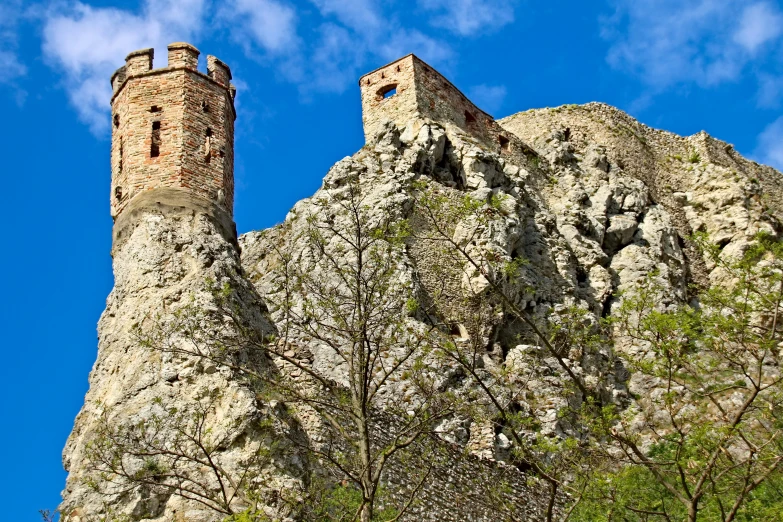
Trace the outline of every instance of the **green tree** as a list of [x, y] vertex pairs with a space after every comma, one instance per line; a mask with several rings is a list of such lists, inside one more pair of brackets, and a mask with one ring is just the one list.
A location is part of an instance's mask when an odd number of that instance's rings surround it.
[[[562, 310], [556, 321], [542, 323], [525, 309], [520, 294], [534, 289], [519, 289], [518, 276], [528, 263], [523, 257], [511, 258], [491, 247], [475, 247], [485, 239], [482, 235], [503, 220], [503, 195], [491, 197], [488, 202], [476, 200], [469, 196], [422, 179], [414, 183], [417, 216], [411, 239], [429, 245], [427, 267], [444, 283], [430, 289], [429, 313], [445, 324], [457, 324], [466, 331], [459, 339], [441, 343], [437, 351], [443, 359], [458, 364], [476, 386], [475, 394], [480, 400], [473, 399], [468, 403], [476, 406], [470, 412], [474, 419], [487, 421], [514, 442], [512, 456], [521, 468], [529, 470], [549, 484], [550, 492], [545, 518], [550, 522], [561, 513], [563, 518], [568, 518], [566, 491], [579, 498], [581, 490], [573, 488], [574, 476], [592, 466], [593, 455], [582, 426], [577, 423], [581, 401], [601, 404], [601, 390], [587, 385], [579, 374], [577, 367], [568, 357], [569, 352], [588, 353], [607, 343], [601, 325], [591, 323], [585, 310], [573, 306]], [[487, 353], [487, 329], [499, 318], [512, 318], [525, 326], [531, 340], [542, 347], [546, 355], [554, 359], [563, 384], [560, 393], [565, 405], [560, 414], [571, 419], [572, 432], [560, 438], [538, 433], [541, 421], [534, 413], [528, 396], [526, 408], [521, 407], [520, 395], [525, 394], [526, 378], [502, 361], [492, 365], [483, 364]], [[468, 231], [459, 236], [455, 232], [458, 226]]]
[[[314, 441], [297, 436], [290, 439], [326, 467], [326, 476], [311, 477], [311, 483], [324, 487], [312, 489], [304, 504], [310, 516], [324, 516], [323, 501], [333, 506], [327, 510], [329, 519], [371, 521], [386, 513], [386, 520], [397, 520], [415, 502], [432, 466], [426, 453], [428, 446], [416, 443], [454, 412], [453, 398], [435, 385], [439, 373], [425, 362], [438, 340], [433, 328], [413, 319], [417, 308], [412, 286], [400, 274], [407, 231], [406, 221], [378, 217], [364, 201], [358, 179], [336, 193], [327, 193], [315, 202], [315, 211], [299, 218], [298, 226], [283, 224], [280, 232], [287, 240], [268, 254], [275, 265], [277, 275], [265, 299], [279, 327], [276, 334], [264, 337], [245, 320], [248, 303], [241, 302], [231, 285], [206, 282], [215, 299], [215, 308], [207, 310], [191, 305], [152, 320], [153, 325], [138, 328], [139, 341], [154, 349], [202, 358], [227, 368], [256, 389], [261, 399], [279, 402], [291, 420], [305, 417], [312, 421], [308, 429], [317, 433]], [[407, 500], [394, 502], [383, 494], [382, 481], [393, 459], [397, 465], [394, 472], [404, 472], [411, 486]], [[269, 371], [257, 371], [258, 365], [243, 364], [244, 353], [264, 354], [275, 364]], [[311, 350], [320, 350], [322, 359], [334, 361], [331, 368], [315, 367]], [[301, 499], [290, 498], [291, 504], [302, 504]], [[400, 399], [403, 384], [407, 393]], [[252, 516], [252, 509], [241, 516]]]
[[[637, 399], [636, 408], [623, 412], [608, 407], [592, 419], [594, 434], [605, 442], [600, 446], [610, 464], [601, 478], [589, 486], [588, 501], [577, 511], [581, 520], [720, 520], [724, 522], [755, 519], [752, 514], [777, 513], [766, 520], [778, 520], [783, 503], [780, 486], [783, 475], [783, 378], [780, 367], [780, 307], [783, 296], [783, 244], [775, 238], [760, 235], [739, 259], [728, 258], [703, 237], [696, 238], [716, 267], [717, 282], [699, 297], [698, 307], [683, 304], [662, 308], [661, 289], [653, 273], [633, 295], [626, 295], [615, 323], [616, 330], [643, 350], [644, 355], [628, 360], [631, 369], [650, 383], [651, 393]], [[611, 505], [613, 515], [597, 516], [596, 504]]]

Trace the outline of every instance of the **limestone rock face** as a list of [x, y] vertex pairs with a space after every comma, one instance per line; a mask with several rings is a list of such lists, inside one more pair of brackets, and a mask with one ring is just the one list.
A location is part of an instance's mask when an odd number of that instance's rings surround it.
[[[207, 279], [233, 287], [245, 321], [261, 336], [287, 330], [286, 317], [276, 304], [285, 274], [280, 251], [333, 285], [334, 274], [317, 266], [301, 237], [310, 220], [348, 226], [340, 217], [351, 187], [358, 186], [369, 223], [408, 221], [413, 232], [396, 264], [394, 285], [409, 288], [423, 302], [440, 291], [449, 295], [488, 294], [490, 282], [465, 261], [439, 272], [440, 250], [421, 238], [428, 232], [414, 188], [423, 180], [451, 202], [469, 200], [492, 208], [490, 219], [464, 219], [447, 224], [451, 240], [468, 252], [502, 261], [527, 260], [504, 284], [504, 290], [519, 308], [539, 323], [560, 324], [569, 308], [580, 308], [588, 325], [612, 314], [625, 295], [652, 273], [665, 289], [661, 307], [692, 300], [691, 284], [706, 286], [722, 277], [687, 239], [695, 232], [703, 232], [728, 255], [742, 253], [757, 232], [780, 234], [783, 196], [780, 173], [742, 158], [729, 146], [702, 133], [685, 138], [646, 127], [616, 109], [599, 104], [522, 112], [498, 122], [510, 136], [493, 151], [457, 126], [417, 116], [406, 122], [386, 122], [359, 152], [334, 164], [315, 195], [297, 203], [280, 226], [239, 237], [242, 255], [208, 215], [147, 210], [140, 215], [113, 252], [116, 282], [99, 325], [99, 354], [90, 378], [90, 390], [65, 450], [64, 463], [70, 472], [62, 507], [67, 520], [83, 522], [112, 509], [145, 520], [214, 521], [221, 517], [193, 502], [154, 489], [117, 491], [107, 498], [91, 488], [90, 444], [104, 421], [114, 426], [152, 418], [161, 404], [184, 409], [220, 390], [208, 423], [216, 430], [233, 433], [217, 454], [225, 466], [239, 468], [260, 448], [275, 446], [280, 453], [259, 468], [253, 485], [263, 491], [301, 488], [308, 457], [282, 442], [289, 422], [231, 370], [179, 352], [155, 349], [139, 342], [138, 332], [151, 330], [158, 316], [165, 318], [195, 302], [199, 309], [215, 309], [214, 295], [205, 289]], [[447, 419], [435, 430], [456, 452], [472, 455], [451, 469], [435, 471], [421, 491], [424, 501], [410, 517], [417, 520], [498, 520], [497, 505], [489, 505], [476, 483], [504, 483], [512, 488], [516, 520], [542, 520], [547, 487], [509, 465], [514, 443], [504, 432], [457, 417]], [[527, 328], [485, 303], [477, 305], [484, 323], [471, 330], [459, 321], [465, 311], [456, 300], [436, 310], [443, 322], [453, 321], [453, 343], [480, 342], [484, 350], [479, 365], [486, 369], [507, 369], [507, 393], [518, 398], [519, 411], [536, 418], [541, 434], [556, 436], [570, 429], [558, 415], [568, 383], [561, 364]], [[655, 383], [630, 380], [622, 361], [607, 346], [588, 353], [574, 348], [561, 355], [569, 369], [606, 402], [632, 407], [632, 393], [652, 393]], [[299, 356], [319, 372], [339, 383], [345, 372], [324, 347], [306, 336], [293, 336], [290, 357]], [[430, 364], [443, 376], [442, 387], [469, 394], [472, 386], [455, 365], [433, 359]], [[248, 348], [238, 359], [258, 371], [286, 371], [276, 361]], [[416, 398], [403, 379], [389, 389], [384, 399], [401, 405]], [[310, 441], [317, 440], [319, 419], [301, 410], [297, 419]], [[404, 319], [412, 329], [427, 327], [431, 318], [413, 312]], [[617, 338], [620, 355], [632, 355], [642, 348]], [[280, 518], [285, 517], [271, 494], [265, 508]], [[458, 510], [453, 509], [455, 494], [470, 501]], [[302, 306], [302, 295], [292, 295], [293, 307]]]
[[[642, 280], [653, 273], [665, 290], [661, 307], [692, 300], [690, 285], [706, 285], [719, 276], [688, 240], [693, 232], [704, 232], [727, 252], [741, 252], [758, 232], [780, 233], [780, 188], [775, 170], [746, 161], [728, 146], [704, 134], [684, 138], [646, 127], [618, 110], [599, 103], [551, 110], [528, 111], [499, 121], [521, 141], [514, 146], [528, 152], [519, 155], [488, 150], [457, 126], [416, 118], [404, 125], [389, 123], [358, 153], [335, 164], [318, 193], [296, 204], [282, 226], [242, 236], [243, 265], [262, 297], [274, 291], [281, 274], [273, 251], [304, 226], [307, 216], [332, 213], [314, 201], [330, 201], [336, 215], [343, 189], [350, 180], [357, 180], [369, 211], [379, 220], [390, 215], [416, 223], [416, 201], [410, 189], [411, 181], [427, 179], [438, 184], [443, 192], [480, 201], [493, 201], [500, 213], [488, 226], [468, 221], [453, 224], [453, 240], [476, 252], [492, 252], [505, 261], [521, 257], [529, 261], [507, 289], [532, 317], [557, 323], [559, 315], [572, 305], [587, 310], [590, 322], [609, 316], [620, 303], [618, 294], [632, 292]], [[503, 365], [513, 373], [528, 400], [520, 404], [542, 421], [542, 432], [556, 434], [568, 429], [557, 418], [564, 378], [555, 358], [549, 356], [532, 335], [507, 318], [487, 316], [483, 339], [487, 346], [486, 365]], [[413, 237], [400, 264], [400, 276], [423, 296], [444, 285], [481, 294], [489, 283], [467, 265], [454, 266], [452, 274], [431, 273], [429, 266], [437, 253]], [[609, 350], [592, 353], [570, 352], [566, 358], [573, 371], [606, 399], [626, 407], [630, 404], [628, 372]], [[508, 439], [486, 434], [484, 428], [454, 421], [444, 434], [449, 441], [459, 441], [477, 454], [503, 461]], [[618, 352], [632, 354], [640, 348], [617, 337]], [[630, 380], [631, 391], [645, 393], [650, 390]], [[282, 319], [273, 308], [270, 315], [280, 328]], [[319, 361], [319, 350], [313, 346], [314, 361]]]
[[[581, 106], [571, 105], [550, 109], [535, 109], [513, 115], [498, 122], [549, 160], [553, 181], [541, 193], [557, 216], [560, 232], [565, 235], [585, 274], [583, 287], [599, 304], [603, 300], [604, 313], [609, 314], [620, 301], [610, 294], [633, 292], [640, 281], [654, 273], [664, 289], [659, 305], [663, 308], [692, 299], [689, 288], [704, 288], [721, 279], [722, 274], [706, 256], [702, 256], [689, 239], [695, 233], [706, 233], [710, 242], [719, 247], [724, 256], [739, 256], [748, 248], [756, 234], [762, 232], [777, 236], [782, 232], [783, 200], [781, 173], [743, 158], [731, 146], [702, 132], [686, 138], [647, 127], [616, 108], [600, 103], [592, 103]], [[643, 348], [622, 340], [622, 332], [616, 332], [616, 349], [636, 356]], [[651, 392], [652, 383], [633, 380], [629, 383], [632, 392], [643, 396]]]
[[[221, 467], [238, 477], [246, 467], [256, 467], [252, 486], [269, 493], [280, 487], [297, 489], [305, 461], [284, 447], [267, 461], [257, 463], [252, 459], [259, 449], [269, 448], [279, 438], [282, 427], [270, 405], [257, 398], [254, 389], [237, 379], [231, 370], [176, 350], [188, 346], [187, 332], [179, 331], [171, 337], [172, 345], [145, 342], [141, 337], [155, 338], [156, 329], [169, 326], [177, 310], [208, 310], [214, 307], [215, 295], [205, 287], [210, 279], [218, 285], [229, 283], [235, 290], [247, 323], [263, 335], [273, 328], [263, 315], [263, 304], [251, 286], [242, 278], [237, 247], [224, 237], [208, 214], [151, 208], [139, 211], [133, 223], [126, 225], [124, 240], [113, 247], [115, 283], [98, 326], [99, 343], [98, 356], [90, 376], [90, 388], [64, 451], [63, 460], [69, 475], [60, 508], [65, 520], [78, 522], [121, 519], [167, 521], [217, 521], [225, 516], [194, 500], [186, 500], [163, 487], [127, 488], [119, 482], [101, 481], [100, 471], [106, 469], [95, 449], [107, 443], [107, 434], [138, 448], [122, 437], [123, 429], [141, 422], [153, 422], [156, 417], [164, 420], [154, 439], [159, 442], [174, 436], [178, 427], [193, 435], [198, 431], [184, 421], [176, 426], [178, 417], [167, 412], [190, 415], [202, 408], [209, 431], [204, 440], [214, 441], [221, 437], [221, 446], [212, 456]], [[201, 465], [184, 459], [179, 469], [201, 482], [205, 491], [218, 492], [217, 476]], [[261, 373], [270, 362], [260, 354], [247, 352], [243, 362]], [[123, 462], [129, 472], [138, 472], [146, 460], [129, 458]], [[169, 461], [161, 460], [158, 465], [174, 470]], [[190, 448], [190, 457], [204, 457]]]
[[[571, 105], [550, 109], [535, 109], [513, 115], [498, 121], [503, 127], [549, 158], [565, 147], [572, 151], [572, 159], [562, 167], [555, 168], [558, 181], [570, 172], [579, 175], [576, 185], [602, 199], [607, 186], [626, 187], [616, 192], [607, 210], [611, 232], [608, 246], [614, 247], [623, 227], [615, 216], [630, 213], [640, 216], [654, 203], [661, 211], [653, 220], [666, 221], [676, 234], [669, 238], [682, 245], [660, 245], [667, 258], [675, 259], [683, 253], [688, 260], [682, 267], [688, 280], [703, 285], [709, 284], [713, 269], [700, 259], [687, 238], [695, 232], [706, 232], [711, 241], [730, 253], [742, 253], [757, 232], [780, 233], [780, 217], [783, 213], [783, 186], [780, 182], [780, 173], [771, 168], [743, 158], [731, 145], [716, 139], [703, 132], [687, 137], [647, 127], [616, 108], [600, 103], [591, 103], [581, 106]], [[574, 190], [571, 178], [564, 178], [568, 182], [546, 192], [552, 204]], [[649, 225], [646, 233], [641, 226], [632, 244], [648, 238], [643, 235], [653, 233]], [[594, 196], [590, 205], [595, 206]]]

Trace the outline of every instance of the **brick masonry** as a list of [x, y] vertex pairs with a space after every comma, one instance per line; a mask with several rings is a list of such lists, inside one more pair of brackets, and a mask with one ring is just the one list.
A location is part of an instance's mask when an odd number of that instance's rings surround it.
[[233, 212], [233, 134], [235, 117], [234, 98], [235, 90], [230, 83], [231, 75], [229, 67], [213, 56], [207, 57], [207, 75], [197, 70], [199, 50], [187, 43], [173, 43], [168, 48], [168, 67], [153, 69], [153, 49], [136, 51], [128, 55], [126, 62], [112, 77], [112, 152], [111, 214], [116, 219], [133, 198], [146, 191], [159, 188], [178, 189], [216, 205], [231, 216]]

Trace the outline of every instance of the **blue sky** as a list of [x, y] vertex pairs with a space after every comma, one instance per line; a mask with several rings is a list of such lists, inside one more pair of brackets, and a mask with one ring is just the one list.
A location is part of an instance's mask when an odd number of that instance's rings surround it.
[[155, 46], [158, 66], [165, 66], [165, 44], [185, 40], [230, 64], [238, 88], [236, 142], [236, 220], [240, 233], [280, 223], [294, 202], [315, 192], [330, 165], [363, 146], [357, 79], [361, 74], [412, 51], [443, 72], [481, 107], [497, 117], [532, 108], [601, 100], [622, 108], [646, 124], [687, 135], [703, 130], [734, 145], [741, 153], [783, 169], [783, 6], [780, 0], [609, 0], [540, 2], [516, 0], [357, 0], [143, 0], [139, 2], [39, 2], [4, 0], [0, 7], [0, 143], [2, 147], [2, 213], [6, 224], [0, 268], [7, 278], [2, 306], [5, 364], [0, 365], [2, 420], [0, 447], [4, 449], [4, 520], [38, 521], [37, 509], [56, 507], [65, 476], [59, 456], [87, 388], [87, 376], [96, 355], [96, 323], [112, 285], [110, 250], [108, 104], [110, 75], [133, 49]]

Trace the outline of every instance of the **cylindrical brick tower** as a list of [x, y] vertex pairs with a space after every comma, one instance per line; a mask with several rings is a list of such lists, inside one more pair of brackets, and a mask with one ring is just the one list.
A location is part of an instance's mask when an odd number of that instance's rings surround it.
[[233, 126], [236, 115], [234, 105], [235, 88], [230, 84], [231, 74], [227, 65], [213, 56], [207, 57], [207, 75], [198, 70], [198, 50], [188, 43], [174, 43], [168, 46], [168, 67], [153, 69], [153, 49], [144, 49], [128, 54], [125, 65], [112, 75], [112, 152], [111, 213], [115, 221], [115, 241], [121, 236], [124, 215], [136, 208], [150, 204], [168, 204], [207, 212], [231, 228], [233, 209]]

